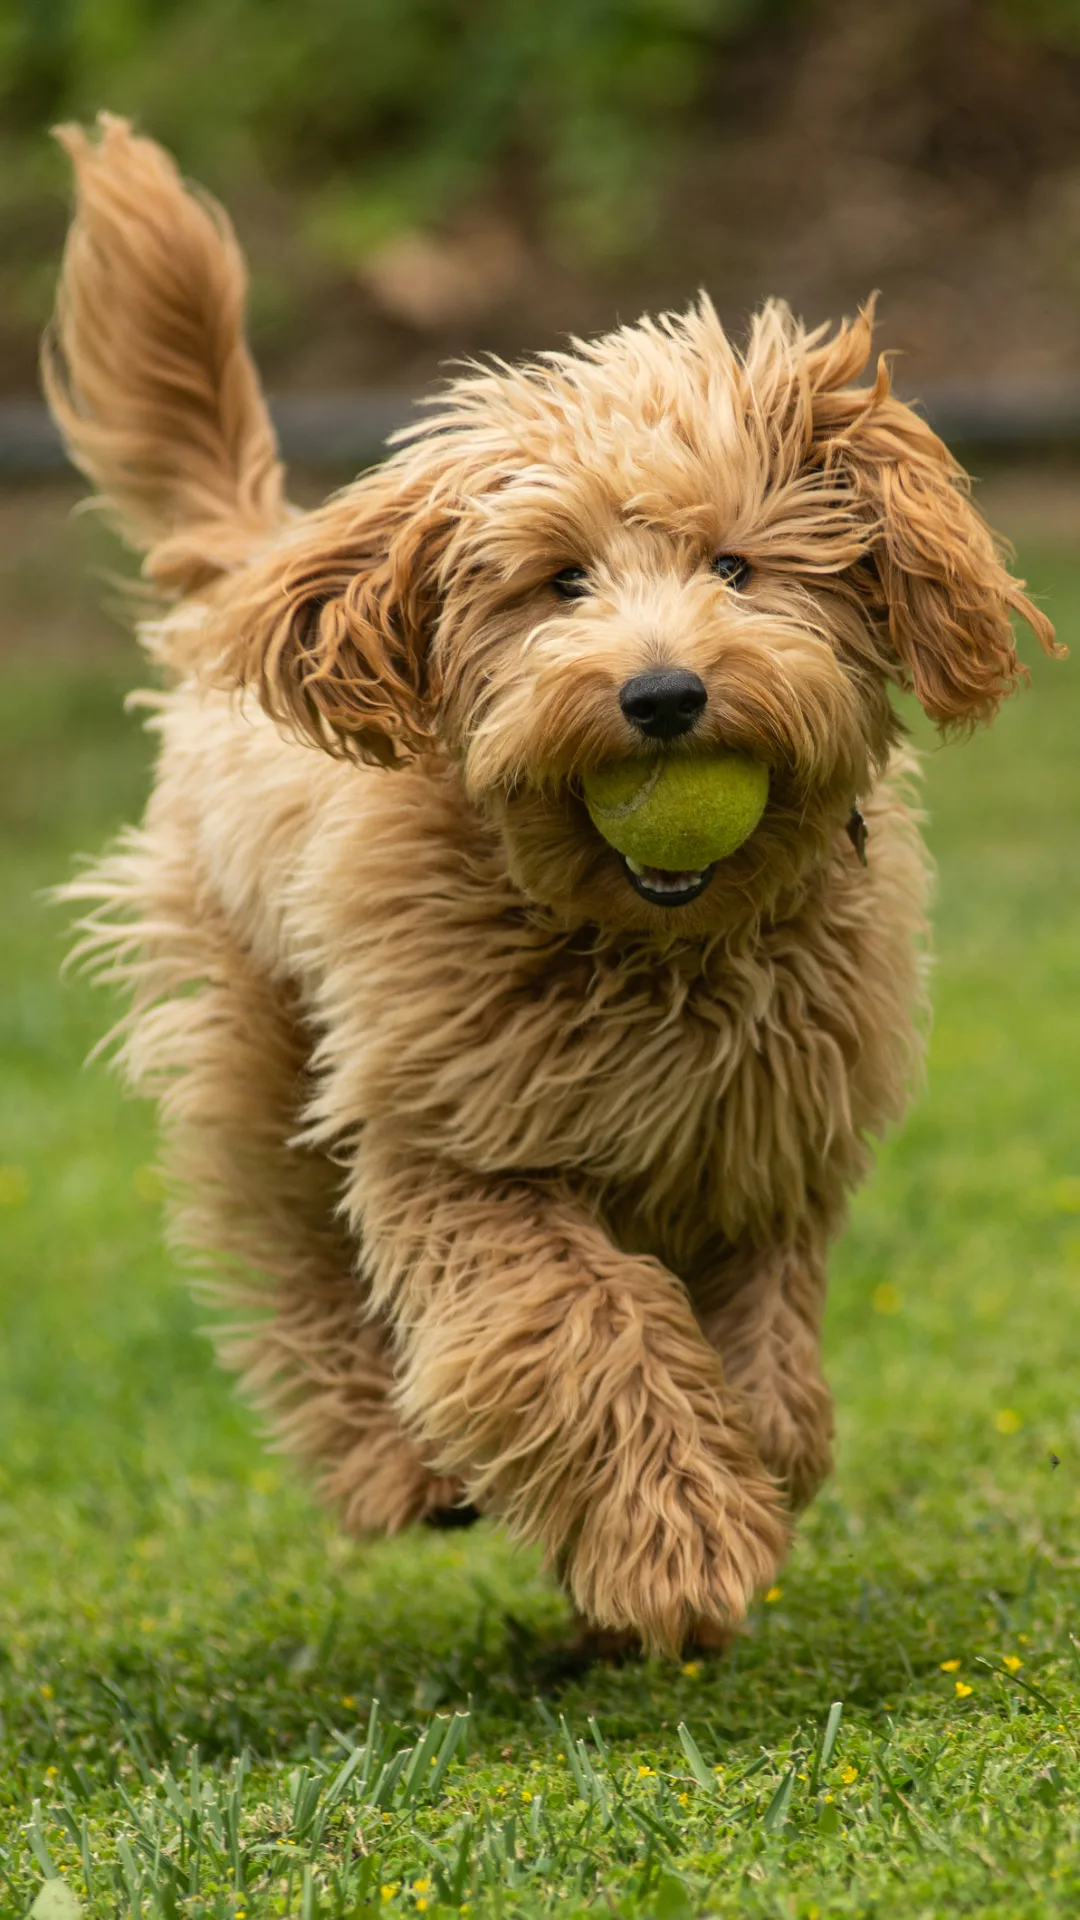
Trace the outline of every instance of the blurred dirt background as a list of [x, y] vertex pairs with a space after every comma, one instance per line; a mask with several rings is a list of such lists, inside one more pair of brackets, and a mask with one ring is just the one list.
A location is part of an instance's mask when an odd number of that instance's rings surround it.
[[253, 337], [268, 381], [275, 389], [422, 388], [449, 356], [534, 349], [709, 290], [734, 329], [765, 293], [782, 294], [812, 322], [851, 311], [875, 287], [883, 290], [881, 342], [902, 351], [904, 389], [949, 377], [1051, 382], [1080, 376], [1080, 0], [305, 0], [0, 0], [0, 394], [34, 393], [37, 336], [46, 315], [65, 221], [68, 183], [46, 126], [105, 107], [132, 114], [229, 205], [253, 261]]

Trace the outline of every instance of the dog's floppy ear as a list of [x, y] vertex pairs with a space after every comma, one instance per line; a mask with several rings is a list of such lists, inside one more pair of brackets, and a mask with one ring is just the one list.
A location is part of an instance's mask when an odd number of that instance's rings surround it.
[[428, 645], [438, 606], [438, 569], [453, 521], [433, 500], [429, 489], [402, 480], [392, 461], [304, 519], [236, 584], [220, 606], [223, 643], [214, 660], [214, 678], [254, 687], [266, 711], [332, 754], [396, 765], [433, 745], [434, 690], [429, 672]]
[[812, 421], [812, 457], [833, 473], [845, 475], [871, 531], [865, 584], [868, 596], [878, 601], [893, 657], [886, 663], [900, 684], [911, 687], [928, 715], [945, 728], [988, 720], [1026, 672], [1016, 654], [1010, 611], [1022, 617], [1047, 653], [1056, 653], [1052, 623], [1023, 592], [1024, 582], [1011, 576], [991, 532], [971, 502], [967, 476], [926, 422], [893, 395], [886, 361], [879, 359], [874, 387], [858, 390], [846, 385], [869, 357], [871, 313], [807, 355]]

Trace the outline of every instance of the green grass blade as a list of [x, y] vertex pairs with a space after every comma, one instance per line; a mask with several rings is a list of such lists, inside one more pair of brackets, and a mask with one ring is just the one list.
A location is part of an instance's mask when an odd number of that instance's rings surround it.
[[787, 1770], [772, 1797], [761, 1819], [762, 1830], [770, 1835], [779, 1829], [786, 1821], [797, 1774], [797, 1764], [792, 1764]]
[[710, 1771], [692, 1734], [685, 1722], [679, 1722], [677, 1729], [677, 1736], [693, 1775], [698, 1784], [706, 1791], [715, 1794], [718, 1786], [718, 1776]]
[[454, 1713], [450, 1720], [435, 1759], [435, 1765], [431, 1770], [426, 1786], [427, 1799], [434, 1800], [439, 1794], [446, 1771], [467, 1736], [471, 1722], [470, 1713]]
[[835, 1701], [831, 1704], [819, 1750], [813, 1763], [809, 1787], [811, 1798], [817, 1791], [820, 1777], [827, 1769], [831, 1762], [843, 1713], [843, 1701]]
[[25, 1829], [27, 1841], [35, 1859], [47, 1879], [59, 1878], [59, 1871], [52, 1859], [42, 1831], [41, 1820], [40, 1802], [35, 1799], [32, 1805], [31, 1818]]

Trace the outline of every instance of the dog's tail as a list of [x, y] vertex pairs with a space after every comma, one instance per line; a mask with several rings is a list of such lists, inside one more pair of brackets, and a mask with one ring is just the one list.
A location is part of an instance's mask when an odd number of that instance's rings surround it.
[[64, 255], [55, 313], [43, 345], [43, 378], [47, 396], [72, 458], [114, 511], [129, 542], [146, 553], [145, 572], [158, 588], [189, 592], [243, 561], [281, 524], [287, 513], [276, 441], [244, 334], [245, 264], [227, 216], [211, 198], [186, 189], [170, 157], [120, 118], [102, 114], [96, 141], [74, 125], [56, 131], [76, 170], [76, 208]]

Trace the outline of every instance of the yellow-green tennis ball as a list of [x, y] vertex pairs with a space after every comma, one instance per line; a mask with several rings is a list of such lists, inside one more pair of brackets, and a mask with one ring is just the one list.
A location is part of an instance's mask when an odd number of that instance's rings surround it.
[[745, 842], [762, 817], [768, 796], [769, 770], [765, 763], [740, 753], [633, 757], [607, 764], [583, 776], [585, 802], [595, 826], [614, 849], [641, 866], [674, 872], [697, 871], [729, 856]]

